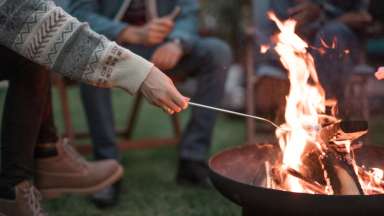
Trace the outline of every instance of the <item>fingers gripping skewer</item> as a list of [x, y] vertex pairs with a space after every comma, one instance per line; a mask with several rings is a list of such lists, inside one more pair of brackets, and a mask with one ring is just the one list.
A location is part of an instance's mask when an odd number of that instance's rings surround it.
[[214, 107], [205, 105], [192, 102], [189, 102], [189, 105], [192, 106], [208, 109], [212, 110], [226, 113], [231, 114], [248, 118], [252, 118], [258, 120], [269, 123], [270, 124], [275, 127], [280, 129], [287, 130], [282, 128], [270, 120], [265, 118], [260, 117], [252, 115], [250, 115], [238, 112], [228, 110]]

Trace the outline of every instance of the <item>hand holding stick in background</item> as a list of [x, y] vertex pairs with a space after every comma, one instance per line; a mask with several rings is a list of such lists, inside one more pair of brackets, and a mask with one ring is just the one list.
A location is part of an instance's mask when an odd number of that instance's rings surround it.
[[117, 41], [120, 44], [135, 44], [148, 46], [152, 46], [157, 45], [161, 43], [166, 39], [173, 29], [174, 25], [174, 20], [180, 13], [180, 7], [176, 7], [173, 12], [165, 16], [161, 17], [154, 17], [148, 21], [145, 25], [141, 26], [128, 25], [118, 36]]
[[173, 30], [174, 24], [173, 20], [166, 18], [157, 18], [159, 19], [154, 19], [150, 21], [146, 24], [142, 26], [137, 26], [131, 25], [127, 26], [124, 30], [122, 30], [117, 39], [117, 43], [122, 44], [134, 44], [147, 46], [151, 46], [156, 45], [162, 43], [172, 30]]
[[[164, 46], [163, 44], [162, 48], [155, 52], [155, 56], [157, 56], [153, 62], [155, 65], [141, 86], [141, 92], [151, 104], [160, 107], [169, 114], [173, 114], [179, 112], [188, 107], [189, 98], [184, 97], [179, 93], [171, 80], [162, 72], [158, 68], [162, 70], [168, 69], [171, 65], [175, 65], [177, 60], [169, 61], [170, 57], [168, 56], [176, 56], [178, 60], [182, 54], [178, 50], [171, 46]], [[147, 16], [148, 22], [143, 26], [137, 26], [129, 25], [121, 32], [118, 39], [118, 43], [138, 44], [141, 45], [150, 46], [157, 45], [163, 42], [173, 29], [174, 23], [174, 19], [179, 15], [181, 11], [180, 7], [177, 7], [169, 14], [160, 18], [157, 15], [156, 4], [155, 6], [156, 1], [151, 0], [147, 0], [148, 10]]]

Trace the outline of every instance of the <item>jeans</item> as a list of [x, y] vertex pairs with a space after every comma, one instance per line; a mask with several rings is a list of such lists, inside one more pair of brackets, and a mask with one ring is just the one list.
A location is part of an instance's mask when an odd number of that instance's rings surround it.
[[[222, 100], [227, 73], [232, 58], [230, 48], [223, 42], [214, 38], [201, 38], [194, 45], [190, 53], [186, 54], [179, 63], [169, 74], [181, 76], [192, 76], [196, 77], [198, 85], [197, 91], [192, 98], [192, 101], [212, 106], [218, 106]], [[86, 111], [96, 159], [107, 158], [117, 159], [118, 153], [114, 129], [110, 90], [106, 89], [97, 89], [93, 87], [81, 85], [81, 94], [84, 106]], [[217, 113], [192, 106], [192, 114], [186, 128], [183, 132], [180, 145], [180, 156], [183, 159], [196, 160], [205, 160], [210, 146], [213, 131]], [[127, 46], [128, 49], [148, 59], [151, 57], [157, 47]]]
[[0, 151], [1, 157], [0, 184], [0, 188], [9, 188], [24, 180], [33, 178], [35, 145], [38, 143], [45, 143], [56, 142], [58, 138], [54, 124], [52, 113], [51, 96], [50, 73], [45, 68], [33, 63], [4, 47], [0, 47], [0, 63], [1, 67], [0, 74], [1, 79], [9, 80], [9, 86], [4, 105], [1, 129], [1, 144]]

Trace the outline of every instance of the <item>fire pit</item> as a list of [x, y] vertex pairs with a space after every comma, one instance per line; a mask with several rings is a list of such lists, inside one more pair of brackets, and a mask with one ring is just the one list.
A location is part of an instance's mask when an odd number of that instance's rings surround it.
[[[343, 215], [354, 216], [376, 215], [384, 213], [384, 195], [327, 195], [300, 193], [277, 190], [267, 188], [265, 182], [266, 176], [265, 161], [269, 161], [273, 162], [280, 159], [281, 154], [278, 146], [269, 144], [246, 145], [236, 148], [226, 150], [212, 157], [209, 163], [211, 180], [216, 188], [226, 197], [242, 207], [244, 216], [267, 215], [301, 215], [305, 216], [316, 215], [322, 216], [329, 215]], [[356, 160], [358, 164], [384, 169], [384, 148], [376, 147], [364, 147], [356, 151]]]
[[[308, 52], [309, 46], [295, 32], [295, 20], [280, 21], [273, 13], [269, 13], [269, 17], [275, 22], [280, 31], [277, 35], [273, 49], [278, 54], [283, 65], [287, 70], [290, 83], [290, 90], [286, 98], [285, 113], [285, 123], [277, 126], [276, 133], [278, 145], [255, 145], [245, 146], [225, 151], [213, 157], [210, 162], [211, 176], [213, 183], [222, 194], [243, 207], [244, 215], [255, 215], [259, 213], [275, 215], [371, 215], [384, 212], [384, 150], [376, 147], [362, 147], [362, 143], [357, 140], [368, 132], [368, 124], [364, 121], [344, 121], [337, 117], [337, 100], [333, 98], [327, 102], [325, 92], [319, 81], [312, 55]], [[330, 46], [323, 42], [325, 48], [335, 48], [334, 43]]]

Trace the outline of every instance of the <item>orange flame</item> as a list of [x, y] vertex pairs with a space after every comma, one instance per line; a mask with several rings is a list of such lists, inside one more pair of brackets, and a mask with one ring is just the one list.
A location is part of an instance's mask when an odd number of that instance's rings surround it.
[[[278, 35], [278, 40], [275, 49], [280, 56], [280, 59], [285, 68], [289, 71], [290, 89], [286, 104], [285, 115], [286, 123], [282, 126], [291, 130], [276, 131], [280, 146], [284, 153], [283, 160], [283, 166], [297, 170], [300, 170], [302, 164], [301, 157], [309, 143], [320, 145], [316, 142], [317, 138], [316, 129], [320, 127], [319, 118], [319, 113], [325, 112], [325, 94], [319, 82], [312, 57], [307, 50], [308, 44], [295, 34], [295, 28], [296, 22], [293, 20], [288, 20], [283, 22], [279, 21], [273, 13], [268, 13], [269, 18], [275, 22], [281, 31]], [[297, 179], [292, 177], [288, 177], [286, 184], [288, 184], [291, 191], [296, 192], [307, 192]]]
[[[280, 55], [280, 60], [289, 73], [290, 88], [288, 96], [286, 97], [285, 122], [276, 132], [280, 147], [283, 153], [282, 170], [286, 170], [291, 169], [300, 171], [303, 165], [302, 158], [308, 148], [316, 148], [323, 154], [326, 147], [323, 145], [318, 133], [321, 126], [321, 116], [324, 116], [325, 110], [325, 93], [319, 81], [315, 67], [314, 60], [308, 50], [308, 44], [298, 36], [295, 32], [296, 21], [291, 19], [284, 21], [280, 21], [273, 12], [269, 12], [268, 17], [275, 22], [280, 32], [277, 36], [277, 40], [274, 49]], [[384, 192], [383, 188], [384, 184], [383, 179], [384, 171], [375, 167], [370, 171], [366, 171], [356, 165], [353, 161], [356, 174], [358, 175], [360, 183], [365, 193], [369, 195], [372, 191], [379, 192]], [[305, 187], [299, 179], [289, 175], [288, 174], [281, 189], [297, 192], [316, 193], [314, 191]], [[348, 140], [339, 144], [345, 146], [347, 153], [352, 155], [351, 142]], [[331, 45], [327, 45], [322, 39], [321, 41], [322, 45], [327, 48], [336, 48], [336, 39], [334, 39]], [[324, 193], [329, 194], [333, 194], [333, 189], [326, 185]], [[324, 176], [327, 180], [327, 174], [324, 170]]]

